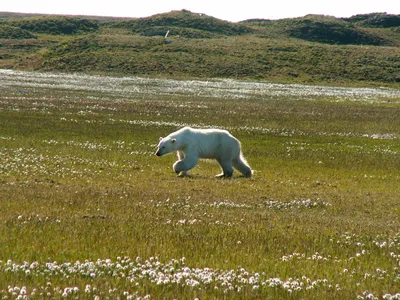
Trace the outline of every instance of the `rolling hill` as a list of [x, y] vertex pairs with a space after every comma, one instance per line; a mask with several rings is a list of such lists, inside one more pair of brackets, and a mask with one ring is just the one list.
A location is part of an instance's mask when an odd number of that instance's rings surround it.
[[107, 74], [208, 78], [213, 77], [235, 78], [289, 82], [400, 86], [400, 16], [381, 13], [354, 16], [350, 18], [335, 18], [330, 16], [310, 15], [299, 18], [276, 20], [254, 19], [233, 23], [202, 14], [182, 10], [141, 18], [113, 18], [89, 16], [55, 16], [0, 13], [0, 68]]

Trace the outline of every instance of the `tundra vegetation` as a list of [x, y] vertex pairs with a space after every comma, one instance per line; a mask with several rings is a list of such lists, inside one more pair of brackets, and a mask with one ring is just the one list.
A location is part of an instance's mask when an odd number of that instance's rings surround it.
[[[46, 73], [0, 70], [0, 298], [17, 299], [55, 298], [200, 299], [400, 299], [400, 143], [400, 91], [392, 88], [357, 88], [247, 82], [230, 79], [187, 80]], [[153, 154], [159, 138], [185, 125], [228, 129], [241, 140], [244, 154], [255, 171], [252, 179], [235, 176], [225, 180], [213, 178], [219, 167], [214, 161], [201, 161], [188, 178], [178, 178], [170, 168], [176, 158], [173, 154], [160, 160]]]
[[[272, 20], [256, 19], [233, 23], [184, 10], [138, 19], [31, 15], [0, 13], [0, 259], [0, 298], [17, 299], [67, 298], [188, 299], [278, 299], [400, 299], [400, 158], [400, 89], [400, 16], [381, 13], [358, 15], [344, 19], [311, 15], [296, 19]], [[250, 180], [236, 175], [230, 180], [219, 180], [213, 177], [219, 167], [214, 161], [201, 161], [188, 178], [177, 178], [171, 168], [175, 155], [159, 160], [153, 155], [159, 138], [186, 125], [198, 128], [225, 128], [241, 140], [244, 154], [255, 172]], [[55, 73], [25, 72], [50, 71]]]

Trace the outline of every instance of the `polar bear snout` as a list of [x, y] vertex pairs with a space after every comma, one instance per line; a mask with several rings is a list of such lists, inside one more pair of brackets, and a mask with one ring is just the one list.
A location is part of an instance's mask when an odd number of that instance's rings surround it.
[[167, 153], [164, 148], [163, 146], [162, 148], [158, 148], [155, 154], [157, 156], [162, 156], [166, 154]]

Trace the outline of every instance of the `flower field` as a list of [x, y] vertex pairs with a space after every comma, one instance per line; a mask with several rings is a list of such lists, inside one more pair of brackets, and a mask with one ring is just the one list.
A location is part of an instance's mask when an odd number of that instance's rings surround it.
[[[185, 80], [28, 72], [0, 70], [0, 298], [5, 299], [260, 299], [400, 299], [400, 90], [380, 87], [358, 88], [218, 80]], [[172, 170], [175, 154], [159, 158], [154, 155], [159, 138], [183, 126], [227, 129], [241, 141], [245, 156], [255, 172], [250, 180], [235, 173], [232, 179], [218, 179], [214, 177], [220, 170], [215, 161], [200, 161], [189, 177], [179, 179]]]

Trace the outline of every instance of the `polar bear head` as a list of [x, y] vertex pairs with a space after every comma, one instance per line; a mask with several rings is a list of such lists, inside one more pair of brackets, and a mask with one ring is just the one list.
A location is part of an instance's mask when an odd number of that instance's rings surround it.
[[164, 138], [160, 137], [160, 140], [158, 145], [157, 150], [155, 154], [158, 156], [161, 156], [178, 150], [177, 143], [178, 145], [176, 138], [166, 137]]

